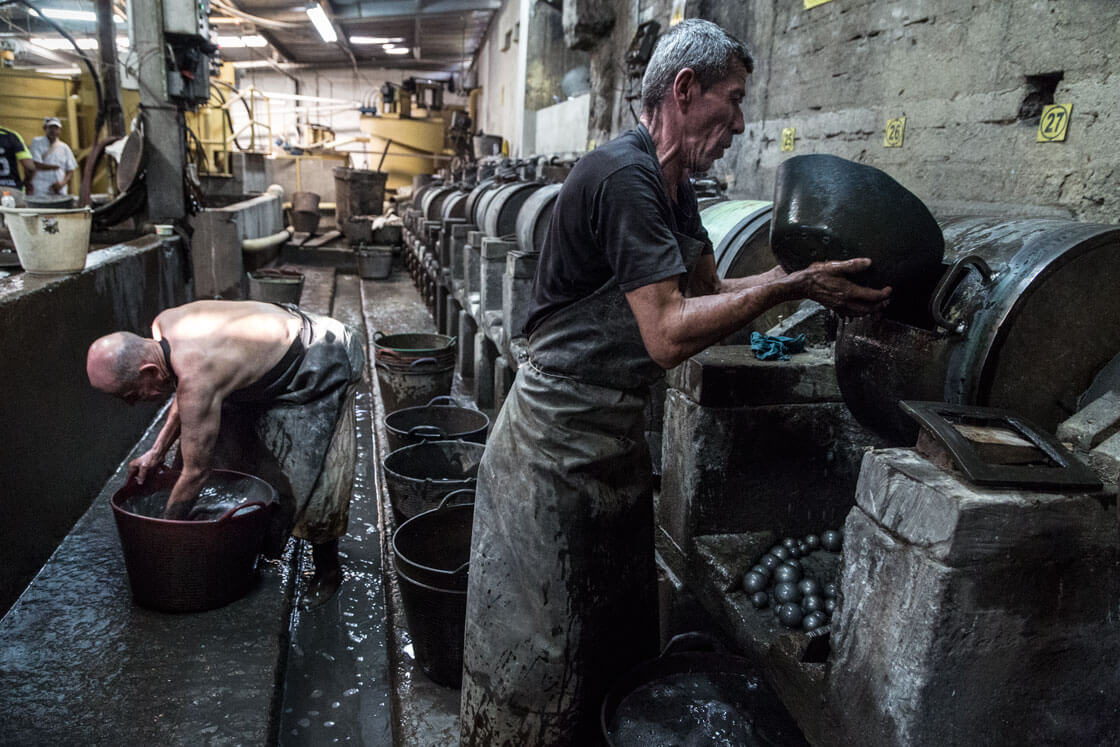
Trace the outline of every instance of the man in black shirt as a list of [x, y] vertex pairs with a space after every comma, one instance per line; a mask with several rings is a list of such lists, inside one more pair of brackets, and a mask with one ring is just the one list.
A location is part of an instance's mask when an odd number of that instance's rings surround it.
[[753, 62], [745, 47], [713, 23], [690, 19], [672, 28], [658, 43], [643, 80], [641, 125], [581, 159], [560, 191], [542, 250], [528, 325], [530, 353], [494, 425], [478, 475], [467, 606], [461, 721], [463, 745], [578, 745], [598, 743], [598, 709], [608, 687], [619, 674], [656, 654], [658, 638], [651, 471], [643, 424], [650, 385], [672, 367], [747, 324], [776, 303], [807, 297], [852, 316], [878, 311], [891, 292], [855, 286], [845, 275], [866, 269], [870, 260], [818, 263], [791, 275], [778, 268], [752, 278], [720, 279], [688, 177], [709, 169], [745, 128], [741, 104]]
[[[26, 182], [30, 194], [30, 179], [35, 170], [32, 157], [20, 135], [12, 130], [0, 126], [0, 191], [4, 188], [11, 188], [17, 190], [23, 190]], [[27, 179], [21, 178], [19, 169], [22, 164]]]

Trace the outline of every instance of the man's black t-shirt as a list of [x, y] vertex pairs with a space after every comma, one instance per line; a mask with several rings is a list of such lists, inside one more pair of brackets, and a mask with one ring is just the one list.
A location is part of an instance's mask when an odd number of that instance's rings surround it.
[[674, 232], [687, 234], [704, 241], [710, 254], [711, 244], [700, 220], [695, 194], [686, 178], [678, 187], [678, 201], [674, 204], [668, 195], [652, 139], [645, 127], [640, 125], [581, 158], [564, 183], [558, 195], [541, 253], [534, 284], [533, 302], [524, 332], [529, 335], [548, 315], [587, 296], [613, 279], [624, 293], [686, 272]]
[[22, 189], [24, 185], [20, 173], [19, 160], [32, 158], [20, 136], [13, 131], [0, 127], [0, 187], [12, 187], [16, 189]]

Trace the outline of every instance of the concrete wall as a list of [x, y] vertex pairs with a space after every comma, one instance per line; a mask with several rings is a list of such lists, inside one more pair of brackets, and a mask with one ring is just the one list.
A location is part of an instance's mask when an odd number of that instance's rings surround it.
[[[480, 128], [487, 134], [499, 135], [509, 142], [511, 155], [530, 155], [522, 152], [525, 101], [526, 53], [525, 35], [529, 26], [529, 0], [505, 0], [489, 30], [476, 64], [478, 83], [482, 89], [479, 105], [479, 120], [475, 125], [476, 130]], [[506, 46], [507, 34], [510, 39]]]
[[549, 155], [562, 154], [579, 154], [587, 148], [587, 125], [591, 94], [585, 94], [536, 111], [526, 111], [526, 149], [528, 153]]
[[5, 451], [0, 466], [4, 520], [0, 524], [0, 614], [4, 613], [95, 497], [107, 479], [150, 424], [160, 405], [145, 402], [130, 407], [90, 388], [85, 371], [85, 355], [91, 341], [117, 329], [150, 335], [150, 321], [163, 309], [187, 301], [185, 262], [179, 249], [150, 237], [90, 254], [85, 271], [79, 274], [41, 280], [22, 274], [0, 280], [0, 374], [4, 395], [0, 400], [0, 443]]
[[[1000, 211], [1015, 212], [1019, 205], [1051, 206], [1081, 220], [1114, 223], [1120, 210], [1120, 192], [1115, 185], [1120, 169], [1120, 152], [1113, 146], [1120, 134], [1120, 50], [1120, 4], [1110, 0], [1007, 0], [993, 4], [960, 0], [835, 0], [806, 11], [801, 2], [775, 3], [705, 0], [688, 3], [686, 13], [718, 22], [749, 45], [757, 61], [745, 101], [746, 131], [713, 171], [728, 181], [732, 196], [769, 199], [776, 167], [789, 155], [827, 152], [881, 167], [930, 204], [995, 203]], [[615, 27], [592, 51], [591, 139], [599, 142], [633, 125], [622, 61], [638, 23], [655, 17], [667, 29], [672, 2], [657, 0], [615, 0]], [[1037, 102], [1048, 100], [1047, 75], [1052, 83], [1061, 74], [1051, 94], [1054, 102], [1074, 105], [1065, 143], [1037, 143]], [[906, 117], [903, 147], [883, 147], [886, 119]], [[791, 127], [797, 132], [793, 153], [781, 152], [781, 130]]]

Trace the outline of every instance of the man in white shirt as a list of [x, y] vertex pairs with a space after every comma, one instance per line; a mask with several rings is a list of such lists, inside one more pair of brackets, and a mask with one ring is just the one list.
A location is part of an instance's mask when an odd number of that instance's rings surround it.
[[33, 138], [29, 148], [35, 165], [35, 172], [32, 178], [33, 193], [39, 195], [48, 195], [52, 194], [67, 195], [70, 178], [77, 167], [77, 162], [69, 146], [60, 139], [61, 123], [57, 117], [47, 117], [44, 121], [45, 135]]

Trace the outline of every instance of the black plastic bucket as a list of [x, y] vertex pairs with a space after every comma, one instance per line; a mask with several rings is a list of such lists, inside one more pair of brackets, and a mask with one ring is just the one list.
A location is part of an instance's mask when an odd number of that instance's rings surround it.
[[476, 409], [456, 406], [450, 396], [438, 396], [422, 406], [406, 408], [388, 413], [383, 419], [391, 451], [413, 444], [433, 440], [463, 440], [481, 444], [485, 442], [490, 421], [486, 414]]
[[[707, 744], [712, 743], [761, 744], [785, 747], [808, 747], [808, 743], [792, 718], [761, 674], [762, 669], [743, 657], [729, 654], [711, 637], [703, 633], [684, 633], [673, 638], [658, 657], [640, 664], [623, 675], [603, 700], [600, 715], [602, 736], [609, 747], [644, 747], [650, 744]], [[718, 728], [720, 741], [716, 743], [712, 728]]]
[[384, 473], [394, 516], [399, 523], [437, 506], [448, 493], [463, 489], [473, 489], [476, 482], [477, 471], [484, 449], [482, 444], [460, 440], [448, 441], [428, 441], [403, 447], [392, 452], [383, 460]]
[[[201, 611], [220, 607], [244, 596], [256, 581], [256, 561], [278, 500], [277, 490], [263, 480], [246, 474], [227, 470], [213, 470], [203, 489], [216, 488], [236, 498], [235, 505], [220, 510], [217, 516], [196, 504], [195, 512], [201, 516], [195, 520], [169, 520], [146, 514], [140, 507], [145, 498], [158, 498], [172, 487], [180, 474], [178, 470], [161, 470], [148, 476], [143, 485], [130, 481], [113, 495], [111, 501], [133, 597], [138, 604], [157, 610], [172, 612]], [[161, 514], [165, 497], [153, 513]]]
[[436, 683], [458, 689], [461, 683], [466, 606], [466, 588], [470, 549], [470, 535], [473, 518], [473, 504], [452, 504], [456, 497], [474, 491], [462, 490], [447, 495], [437, 508], [417, 515], [402, 524], [393, 535], [394, 563], [399, 583], [405, 615], [417, 662], [428, 677]]
[[456, 338], [433, 333], [409, 333], [386, 335], [379, 332], [374, 335], [375, 361], [384, 407], [387, 412], [425, 404], [438, 396], [450, 395], [456, 361]]

